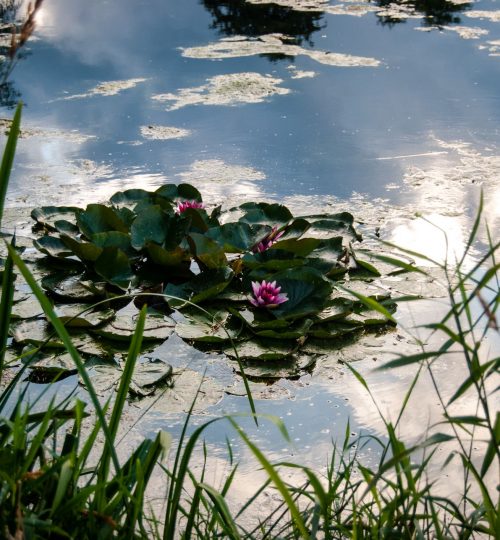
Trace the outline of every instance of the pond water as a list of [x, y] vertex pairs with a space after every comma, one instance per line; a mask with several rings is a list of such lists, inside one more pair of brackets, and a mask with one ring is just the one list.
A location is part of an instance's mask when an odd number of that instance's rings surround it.
[[[153, 189], [167, 182], [195, 184], [209, 203], [229, 206], [249, 200], [280, 201], [301, 213], [343, 209], [353, 212], [366, 239], [375, 234], [439, 258], [444, 252], [444, 238], [427, 223], [414, 217], [418, 211], [448, 232], [450, 253], [462, 249], [483, 189], [485, 196], [485, 216], [494, 232], [500, 224], [500, 6], [494, 1], [331, 2], [327, 0], [182, 0], [44, 0], [35, 33], [1, 97], [2, 117], [10, 118], [14, 101], [24, 100], [23, 128], [8, 196], [11, 226], [27, 229], [26, 209], [43, 204], [84, 204], [105, 200], [116, 191], [133, 187]], [[289, 457], [318, 466], [324, 465], [333, 440], [343, 435], [348, 416], [354, 435], [362, 430], [377, 433], [382, 425], [362, 388], [334, 358], [296, 381], [281, 381], [270, 387], [256, 389], [258, 412], [282, 416], [295, 444], [288, 446], [272, 426], [254, 432], [257, 442], [274, 457]], [[412, 370], [370, 374], [393, 351], [413, 350], [408, 335], [398, 329], [352, 352], [385, 411], [398, 411]], [[172, 364], [201, 374], [208, 364], [208, 374], [234, 390], [213, 395], [194, 417], [195, 424], [220, 413], [249, 410], [238, 381], [220, 358], [208, 357], [173, 339], [164, 346]], [[179, 410], [129, 410], [137, 438], [161, 428], [177, 433], [184, 418]], [[434, 397], [413, 408], [403, 429], [410, 438], [422, 434], [438, 412]], [[398, 317], [405, 326], [438, 314], [447, 307], [439, 300], [400, 310]], [[223, 469], [226, 425], [218, 424], [206, 434]], [[443, 381], [450, 393], [463, 374], [456, 361], [441, 369]], [[414, 398], [417, 404], [429, 395], [425, 383]], [[69, 377], [61, 388], [70, 388], [76, 381]], [[430, 283], [419, 283], [423, 291], [430, 290]], [[251, 421], [241, 420], [252, 431]], [[371, 448], [364, 449], [368, 462]]]

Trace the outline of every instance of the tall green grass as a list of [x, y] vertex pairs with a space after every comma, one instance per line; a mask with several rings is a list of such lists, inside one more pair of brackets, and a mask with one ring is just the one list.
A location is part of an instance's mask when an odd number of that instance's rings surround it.
[[[500, 537], [500, 494], [487, 481], [493, 477], [497, 485], [500, 465], [500, 416], [496, 409], [500, 358], [488, 358], [481, 348], [487, 335], [498, 332], [499, 280], [498, 245], [486, 227], [487, 244], [484, 256], [471, 268], [466, 267], [467, 256], [477, 239], [482, 222], [482, 202], [464, 253], [454, 264], [433, 262], [442, 268], [450, 309], [440, 320], [427, 325], [427, 329], [446, 338], [438, 350], [425, 348], [411, 356], [402, 356], [386, 364], [383, 369], [395, 369], [413, 364], [418, 366], [395, 421], [388, 420], [379, 409], [385, 430], [385, 437], [366, 436], [356, 442], [359, 448], [369, 440], [379, 448], [377, 465], [368, 467], [353, 448], [347, 423], [345, 438], [334, 445], [328, 467], [322, 473], [294, 463], [271, 461], [239, 424], [237, 417], [215, 418], [187, 433], [197, 394], [175, 445], [167, 433], [160, 431], [154, 439], [144, 439], [125, 460], [120, 461], [115, 445], [133, 371], [141, 348], [145, 311], [141, 311], [118, 389], [113, 399], [101, 406], [84, 365], [65, 328], [11, 241], [4, 270], [0, 306], [0, 380], [5, 373], [5, 355], [16, 271], [28, 283], [69, 354], [88, 390], [89, 404], [68, 396], [59, 401], [52, 400], [40, 410], [41, 402], [30, 402], [21, 383], [25, 367], [19, 369], [9, 384], [3, 383], [0, 392], [0, 538], [95, 539], [120, 538], [207, 538], [357, 539], [388, 538], [431, 539]], [[231, 494], [238, 477], [238, 465], [233, 463], [231, 444], [227, 442], [230, 469], [219, 490], [207, 482], [208, 454], [201, 437], [212, 424], [223, 421], [236, 433], [267, 477], [236, 513], [231, 510]], [[425, 372], [430, 376], [435, 394], [442, 405], [442, 418], [429, 437], [409, 446], [397, 433], [417, 383]], [[454, 447], [445, 461], [458, 463], [463, 477], [463, 490], [453, 498], [441, 496], [429, 472], [440, 449], [452, 443]], [[452, 350], [461, 357], [468, 373], [450, 399], [444, 397], [434, 371]], [[14, 156], [22, 106], [18, 107], [9, 136], [0, 170], [0, 220]], [[149, 508], [148, 489], [153, 475], [164, 479], [163, 513], [155, 515]], [[451, 406], [471, 391], [477, 398], [477, 412], [464, 416], [453, 416]], [[280, 500], [266, 513], [255, 510], [264, 490], [274, 489]], [[347, 366], [363, 389], [372, 396], [369, 383], [353, 366]], [[300, 486], [289, 484], [284, 473], [292, 470], [304, 479]], [[425, 272], [393, 257], [390, 262], [404, 270]], [[369, 307], [384, 313], [386, 307], [358, 294]], [[201, 473], [195, 474], [192, 467], [200, 451], [204, 462]], [[286, 428], [278, 419], [269, 417], [286, 438]], [[475, 443], [483, 444], [485, 451], [478, 455], [474, 450]], [[172, 446], [176, 448], [169, 462], [165, 458]], [[260, 418], [251, 402], [254, 419]], [[406, 255], [424, 257], [404, 249]]]

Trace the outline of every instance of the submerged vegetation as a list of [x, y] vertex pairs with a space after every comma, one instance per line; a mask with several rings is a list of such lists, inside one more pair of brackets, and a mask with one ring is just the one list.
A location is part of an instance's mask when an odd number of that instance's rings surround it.
[[[324, 474], [296, 464], [271, 462], [232, 417], [212, 419], [188, 433], [192, 407], [170, 460], [165, 459], [173, 441], [163, 430], [153, 439], [144, 439], [125, 460], [118, 459], [115, 444], [127, 396], [137, 374], [134, 369], [144, 341], [173, 331], [165, 310], [178, 310], [186, 320], [174, 326], [185, 340], [213, 343], [267, 340], [294, 342], [296, 348], [308, 338], [324, 338], [369, 324], [392, 321], [392, 304], [347, 288], [332, 292], [348, 276], [354, 280], [379, 273], [351, 247], [358, 237], [349, 214], [294, 217], [284, 206], [248, 203], [231, 210], [224, 221], [218, 207], [208, 213], [199, 193], [187, 185], [168, 185], [153, 193], [140, 190], [117, 193], [107, 205], [90, 205], [86, 208], [41, 208], [32, 213], [45, 234], [36, 240], [37, 248], [49, 257], [49, 261], [24, 261], [12, 237], [4, 265], [1, 303], [0, 408], [0, 535], [5, 538], [255, 538], [453, 538], [498, 537], [500, 505], [496, 479], [500, 462], [500, 414], [492, 409], [500, 358], [488, 358], [481, 346], [488, 334], [498, 332], [499, 282], [498, 245], [490, 237], [485, 256], [471, 269], [465, 269], [466, 254], [474, 245], [481, 222], [480, 210], [463, 257], [454, 264], [441, 263], [451, 307], [444, 317], [426, 327], [444, 338], [440, 347], [397, 358], [383, 368], [419, 365], [396, 420], [384, 419], [385, 438], [367, 436], [356, 441], [358, 449], [368, 442], [379, 447], [379, 462], [367, 468], [351, 443], [348, 423], [345, 440], [333, 448], [331, 461]], [[231, 490], [237, 480], [237, 465], [233, 465], [231, 445], [228, 441], [230, 472], [219, 490], [206, 481], [207, 454], [199, 439], [210, 425], [225, 420], [233, 428], [268, 477], [237, 513], [231, 509]], [[88, 405], [69, 396], [61, 400], [27, 400], [26, 370], [35, 364], [41, 344], [64, 352], [85, 384], [89, 398]], [[124, 338], [128, 350], [116, 393], [102, 405], [89, 378], [74, 327], [85, 327], [117, 340]], [[5, 357], [17, 275], [32, 291], [52, 328], [47, 336], [37, 342], [33, 329], [27, 332], [26, 347], [13, 362]], [[424, 372], [429, 373], [444, 416], [423, 440], [409, 447], [397, 434], [416, 381]], [[468, 373], [449, 401], [444, 398], [432, 373], [452, 350], [462, 358]], [[450, 497], [438, 491], [431, 472], [439, 448], [449, 449], [443, 468], [454, 462], [463, 473], [463, 490]], [[0, 172], [2, 203], [6, 191], [20, 123], [20, 106], [13, 121]], [[131, 294], [141, 298], [133, 328], [120, 321], [114, 304]], [[150, 509], [147, 489], [153, 476], [163, 475], [165, 487], [161, 514]], [[476, 395], [476, 413], [457, 417], [452, 408], [467, 393]], [[397, 271], [426, 273], [401, 258], [373, 254]], [[275, 489], [277, 501], [266, 513], [251, 514], [264, 490]], [[304, 477], [301, 485], [287, 483], [284, 473], [291, 468]], [[195, 473], [191, 465], [198, 451], [204, 455], [202, 473]], [[352, 366], [347, 366], [368, 393], [370, 384]], [[270, 418], [287, 438], [286, 428], [277, 418]], [[192, 303], [204, 303], [205, 311], [195, 312]], [[50, 300], [32, 274], [35, 269]], [[87, 303], [82, 310], [66, 302]], [[76, 308], [62, 315], [61, 306]], [[57, 264], [62, 274], [52, 273]]]

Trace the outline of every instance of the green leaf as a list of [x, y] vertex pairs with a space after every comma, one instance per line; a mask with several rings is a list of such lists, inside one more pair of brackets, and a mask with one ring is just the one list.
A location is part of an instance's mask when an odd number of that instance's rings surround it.
[[281, 341], [274, 339], [257, 339], [240, 343], [234, 344], [234, 346], [227, 346], [224, 351], [227, 356], [236, 358], [236, 354], [240, 359], [247, 359], [265, 361], [271, 361], [283, 359], [289, 357], [297, 351], [298, 345], [296, 341]]
[[90, 281], [83, 279], [83, 274], [77, 274], [69, 275], [65, 272], [63, 272], [47, 275], [42, 280], [41, 284], [43, 288], [49, 292], [60, 301], [91, 303], [97, 301], [106, 295], [106, 290], [102, 284], [96, 284]]
[[129, 285], [133, 277], [133, 274], [128, 257], [123, 251], [115, 247], [107, 247], [103, 249], [101, 254], [95, 262], [95, 271], [108, 282], [125, 290]]
[[208, 237], [216, 241], [219, 245], [223, 247], [224, 251], [231, 253], [242, 253], [250, 250], [268, 234], [272, 231], [271, 227], [264, 225], [253, 225], [242, 222], [231, 222], [218, 227], [212, 227], [207, 232]]
[[58, 258], [65, 258], [69, 256], [73, 255], [73, 251], [67, 246], [62, 242], [60, 238], [53, 236], [49, 236], [47, 235], [33, 241], [34, 246], [41, 252], [51, 257]]
[[52, 330], [48, 323], [43, 319], [35, 319], [33, 320], [25, 320], [11, 325], [10, 332], [15, 342], [20, 345], [33, 345], [37, 346], [43, 344], [47, 347], [56, 348], [63, 348], [63, 344], [57, 335]]
[[64, 245], [71, 250], [72, 254], [76, 255], [82, 262], [95, 262], [99, 257], [102, 253], [103, 249], [90, 242], [82, 242], [68, 235], [62, 234], [60, 239], [63, 245]]
[[314, 216], [304, 216], [310, 223], [311, 227], [307, 232], [313, 236], [319, 236], [324, 235], [325, 231], [346, 237], [355, 240], [361, 240], [361, 235], [357, 233], [353, 225], [354, 219], [351, 213], [345, 212], [334, 214], [325, 214]]
[[161, 245], [170, 233], [172, 220], [159, 206], [155, 205], [150, 207], [146, 210], [139, 214], [133, 223], [131, 229], [131, 244], [136, 249], [141, 249], [149, 242], [154, 242]]
[[200, 192], [193, 186], [189, 184], [181, 184], [177, 185], [173, 184], [168, 184], [163, 186], [156, 190], [155, 194], [159, 195], [163, 197], [174, 201], [181, 200], [188, 200], [193, 201], [202, 202], [202, 198]]
[[280, 240], [271, 246], [270, 252], [271, 257], [273, 250], [283, 250], [292, 253], [296, 256], [303, 257], [307, 257], [312, 251], [316, 249], [322, 244], [322, 240], [311, 238], [303, 238], [299, 239], [288, 239]]
[[[290, 323], [288, 321], [286, 327], [268, 328], [258, 328], [260, 327], [253, 328], [253, 332], [260, 337], [285, 340], [286, 339], [295, 339], [302, 338], [308, 335], [309, 330], [313, 322], [311, 319], [301, 319]], [[280, 320], [276, 320], [277, 323]]]
[[362, 302], [367, 307], [376, 311], [380, 313], [390, 321], [397, 324], [391, 313], [382, 305], [374, 299], [357, 292], [351, 289], [339, 286], [342, 290], [352, 295]]
[[91, 236], [91, 242], [100, 248], [114, 247], [119, 249], [130, 257], [138, 256], [137, 252], [132, 248], [130, 234], [117, 231], [111, 231], [109, 232], [97, 233]]
[[130, 393], [141, 397], [152, 393], [157, 386], [163, 385], [171, 381], [173, 370], [171, 365], [159, 359], [149, 359], [141, 363], [136, 364], [129, 391]]
[[58, 318], [66, 327], [79, 328], [92, 328], [97, 327], [113, 319], [115, 315], [115, 311], [112, 309], [108, 309], [101, 311], [90, 310], [87, 304], [67, 304], [55, 306], [54, 310]]
[[153, 242], [147, 242], [146, 247], [147, 251], [154, 263], [161, 266], [170, 267], [177, 267], [185, 263], [189, 264], [190, 258], [190, 254], [185, 250], [178, 246], [171, 250], [166, 249]]
[[284, 206], [279, 204], [259, 203], [250, 202], [240, 205], [239, 209], [245, 213], [239, 220], [239, 221], [251, 224], [259, 224], [279, 227], [288, 224], [293, 218], [293, 216], [289, 210]]
[[[188, 282], [177, 285], [169, 283], [165, 289], [164, 294], [184, 299], [196, 304], [215, 297], [229, 285], [234, 275], [230, 268], [226, 267], [222, 268], [203, 271]], [[168, 300], [169, 305], [174, 308], [182, 307], [186, 303], [172, 298]]]
[[89, 204], [85, 211], [80, 211], [77, 215], [77, 224], [85, 236], [90, 239], [93, 234], [112, 231], [117, 231], [125, 233], [128, 232], [128, 228], [126, 224], [118, 214], [111, 208], [107, 206], [99, 204]]
[[131, 207], [135, 206], [138, 202], [146, 200], [152, 202], [153, 202], [154, 198], [154, 193], [141, 189], [128, 189], [128, 190], [116, 192], [110, 199], [111, 203], [119, 207]]
[[276, 273], [267, 279], [271, 281], [276, 281], [277, 286], [281, 286], [281, 293], [286, 293], [289, 299], [270, 311], [275, 317], [290, 320], [317, 314], [325, 308], [328, 303], [332, 290], [332, 286], [328, 280], [323, 277], [321, 273], [312, 268], [305, 267], [295, 268]]
[[189, 243], [193, 254], [197, 261], [207, 268], [212, 269], [224, 267], [228, 264], [223, 248], [213, 240], [199, 233], [191, 233], [188, 238]]
[[185, 321], [177, 323], [176, 330], [177, 335], [184, 340], [209, 343], [221, 343], [237, 339], [241, 333], [242, 325], [238, 322], [236, 325], [229, 317], [229, 313], [224, 311], [210, 311], [185, 314]]
[[70, 206], [61, 206], [57, 207], [53, 206], [45, 206], [43, 207], [34, 208], [31, 212], [31, 217], [40, 224], [52, 230], [57, 230], [56, 223], [63, 220], [71, 223], [76, 222], [76, 217], [77, 213], [82, 211], [81, 208]]

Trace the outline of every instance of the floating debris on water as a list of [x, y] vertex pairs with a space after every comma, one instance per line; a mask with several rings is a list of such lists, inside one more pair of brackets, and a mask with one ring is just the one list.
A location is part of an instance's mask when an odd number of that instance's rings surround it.
[[[25, 127], [20, 129], [19, 136], [21, 138], [42, 137], [45, 139], [64, 139], [65, 141], [80, 144], [98, 138], [94, 135], [89, 135], [81, 133], [76, 130], [69, 130], [45, 129], [34, 127], [33, 128]], [[12, 123], [11, 119], [0, 118], [0, 129], [8, 134]]]
[[374, 58], [357, 56], [326, 51], [307, 49], [289, 42], [290, 38], [282, 34], [275, 33], [260, 36], [256, 38], [250, 38], [243, 36], [238, 36], [222, 39], [217, 42], [202, 46], [187, 48], [181, 48], [182, 55], [189, 58], [212, 59], [228, 58], [249, 56], [266, 54], [271, 55], [284, 55], [292, 57], [299, 56], [307, 56], [321, 64], [339, 67], [377, 67], [382, 63]]
[[146, 78], [132, 78], [134, 79], [110, 81], [104, 82], [91, 89], [84, 93], [70, 95], [58, 98], [52, 101], [81, 99], [98, 95], [107, 96], [114, 96], [125, 90], [130, 89], [147, 80]]
[[297, 69], [295, 65], [292, 65], [287, 68], [291, 73], [291, 78], [294, 79], [311, 78], [316, 77], [317, 73], [313, 71], [306, 71]]
[[470, 11], [464, 12], [464, 15], [470, 18], [474, 18], [487, 19], [491, 20], [493, 22], [500, 22], [500, 10], [474, 10]]
[[442, 32], [445, 31], [449, 31], [457, 33], [461, 38], [466, 39], [478, 39], [482, 36], [489, 34], [489, 30], [478, 27], [454, 26], [445, 26], [441, 27], [437, 26], [430, 26], [426, 27], [416, 27], [415, 30], [425, 32], [438, 31]]
[[244, 72], [217, 76], [207, 79], [207, 84], [197, 87], [180, 89], [177, 94], [171, 93], [154, 95], [152, 99], [162, 102], [174, 102], [167, 110], [176, 110], [189, 105], [219, 105], [232, 106], [247, 103], [259, 103], [274, 95], [284, 95], [290, 93], [289, 89], [279, 86], [284, 80], [251, 72]]
[[192, 130], [167, 126], [151, 125], [146, 126], [141, 126], [140, 130], [142, 137], [151, 140], [164, 140], [177, 139], [184, 138], [192, 134]]

